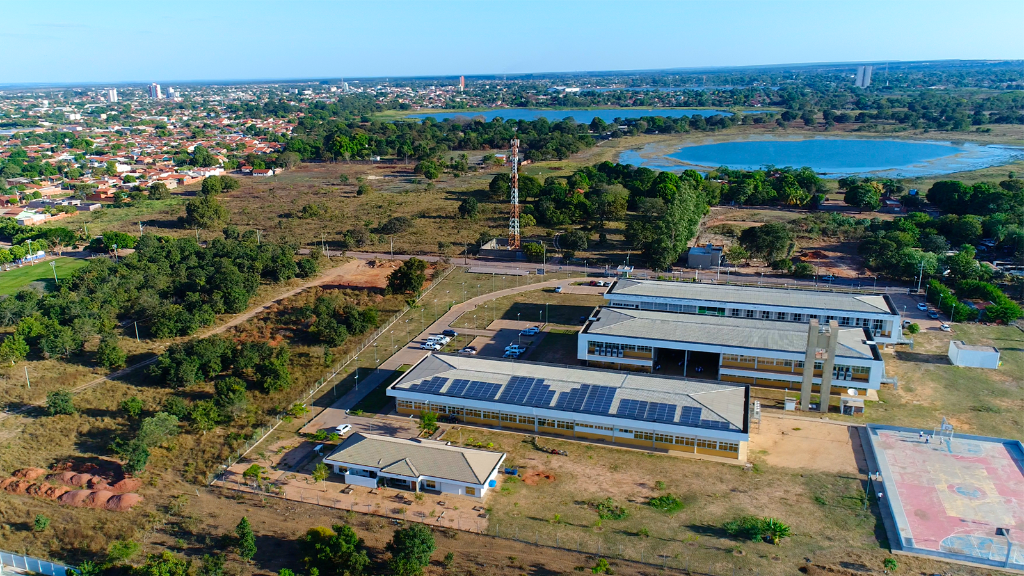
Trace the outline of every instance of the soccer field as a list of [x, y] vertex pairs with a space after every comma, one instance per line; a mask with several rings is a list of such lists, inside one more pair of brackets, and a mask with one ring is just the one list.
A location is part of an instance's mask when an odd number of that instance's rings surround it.
[[[55, 286], [54, 277], [54, 267], [51, 267], [50, 262], [46, 261], [27, 265], [7, 271], [0, 272], [0, 295], [13, 294], [30, 283], [36, 281], [45, 281], [48, 290]], [[76, 270], [85, 266], [88, 262], [83, 259], [62, 257], [54, 260], [57, 278], [61, 279], [66, 277]]]

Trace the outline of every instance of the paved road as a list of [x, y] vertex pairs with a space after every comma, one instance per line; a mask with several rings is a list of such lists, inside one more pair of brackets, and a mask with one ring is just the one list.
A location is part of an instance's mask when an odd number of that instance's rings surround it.
[[[564, 279], [553, 279], [546, 281], [505, 289], [475, 297], [454, 306], [404, 347], [380, 364], [380, 368], [333, 404], [314, 417], [302, 428], [301, 432], [314, 432], [321, 429], [332, 428], [346, 421], [347, 416], [346, 411], [352, 408], [395, 370], [404, 364], [413, 365], [426, 356], [429, 352], [418, 347], [430, 334], [435, 334], [449, 328], [454, 321], [465, 312], [469, 311], [486, 302], [505, 296], [535, 290], [554, 287], [564, 283]], [[496, 331], [457, 329], [462, 333], [494, 337]]]

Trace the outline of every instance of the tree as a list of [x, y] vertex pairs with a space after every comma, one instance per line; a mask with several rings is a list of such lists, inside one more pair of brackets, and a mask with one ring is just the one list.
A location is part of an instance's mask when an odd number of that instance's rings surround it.
[[784, 223], [768, 223], [760, 226], [747, 228], [742, 231], [739, 238], [740, 244], [749, 252], [751, 256], [767, 262], [771, 262], [785, 257], [790, 253], [793, 240], [793, 235]]
[[143, 420], [136, 438], [140, 442], [148, 448], [156, 447], [164, 444], [179, 433], [179, 420], [177, 416], [167, 412], [159, 412], [152, 416]]
[[244, 515], [236, 527], [235, 532], [237, 537], [239, 556], [247, 561], [251, 560], [255, 555], [257, 551], [255, 537], [252, 527], [246, 516]]
[[170, 198], [170, 190], [164, 182], [157, 182], [150, 185], [148, 191], [148, 197], [152, 200], [164, 200]]
[[975, 247], [964, 244], [956, 254], [945, 258], [944, 263], [948, 270], [949, 277], [955, 284], [966, 280], [973, 280], [978, 278], [981, 273], [981, 267], [975, 258]]
[[794, 277], [801, 278], [810, 277], [814, 275], [814, 268], [811, 264], [804, 262], [798, 262], [793, 265], [791, 272]]
[[907, 332], [912, 335], [919, 333], [920, 329], [920, 325], [916, 323], [911, 323], [911, 324], [907, 326]]
[[116, 453], [125, 461], [122, 465], [123, 471], [128, 474], [135, 475], [144, 470], [150, 455], [148, 448], [138, 439], [127, 442], [116, 439], [113, 446]]
[[215, 428], [221, 418], [219, 410], [216, 405], [212, 400], [203, 400], [193, 403], [189, 410], [189, 417], [192, 427], [204, 433]]
[[488, 187], [489, 191], [489, 196], [492, 201], [500, 202], [509, 200], [511, 191], [511, 185], [509, 176], [505, 174], [498, 174], [493, 177], [490, 182]]
[[850, 187], [846, 192], [844, 196], [844, 203], [858, 208], [862, 211], [866, 210], [870, 211], [874, 211], [881, 207], [881, 196], [879, 191], [875, 187], [865, 183], [859, 183]]
[[437, 422], [438, 414], [427, 410], [421, 410], [420, 415], [419, 429], [430, 434], [437, 430], [438, 426]]
[[415, 165], [414, 172], [421, 175], [428, 180], [435, 180], [441, 175], [442, 171], [440, 166], [435, 162], [431, 160], [424, 160]]
[[96, 353], [96, 361], [102, 366], [109, 369], [114, 369], [123, 368], [126, 364], [126, 360], [127, 356], [124, 350], [119, 346], [118, 339], [114, 334], [107, 334], [102, 337]]
[[220, 224], [228, 219], [228, 210], [213, 196], [204, 196], [189, 200], [186, 204], [186, 214], [185, 221], [188, 226], [192, 228], [211, 229], [217, 228]]
[[216, 554], [212, 555], [204, 554], [201, 559], [201, 564], [196, 572], [196, 576], [223, 576], [224, 572], [224, 556], [221, 554]]
[[50, 519], [46, 516], [42, 514], [37, 514], [34, 519], [33, 526], [33, 530], [36, 532], [41, 532], [47, 529], [50, 524]]
[[589, 239], [587, 234], [581, 230], [573, 230], [563, 235], [563, 239], [561, 243], [566, 249], [574, 251], [584, 251], [588, 249]]
[[522, 245], [523, 252], [529, 262], [538, 263], [542, 262], [545, 251], [543, 243], [533, 242], [529, 242]]
[[70, 415], [76, 413], [72, 393], [66, 389], [62, 389], [48, 393], [46, 403], [47, 409], [50, 415]]
[[142, 566], [133, 571], [140, 576], [188, 576], [190, 565], [190, 561], [174, 556], [170, 551], [165, 551], [160, 556], [152, 555], [148, 556], [146, 563]]
[[358, 196], [368, 196], [374, 192], [374, 188], [370, 184], [366, 183], [363, 183], [358, 186], [356, 194]]
[[115, 540], [109, 545], [107, 553], [107, 561], [111, 564], [115, 564], [129, 560], [135, 556], [140, 550], [140, 546], [137, 542], [130, 540]]
[[460, 204], [458, 208], [461, 218], [475, 219], [479, 211], [479, 203], [474, 197], [470, 196], [463, 200]]
[[130, 418], [134, 419], [140, 416], [144, 407], [143, 401], [136, 396], [132, 396], [122, 401], [120, 405], [121, 411], [125, 413]]
[[329, 475], [330, 471], [328, 466], [322, 462], [318, 462], [311, 475], [314, 482], [324, 482]]
[[369, 560], [362, 540], [351, 527], [344, 525], [334, 525], [331, 530], [325, 527], [317, 527], [309, 529], [304, 537], [300, 539], [299, 546], [303, 562], [307, 569], [311, 571], [316, 570], [325, 576], [339, 575], [360, 576], [369, 565]]
[[203, 181], [198, 196], [214, 196], [223, 192], [223, 184], [219, 176], [207, 176]]
[[261, 477], [265, 469], [261, 466], [257, 464], [253, 464], [245, 470], [242, 474], [245, 479], [252, 481], [258, 481]]
[[387, 565], [396, 576], [417, 576], [422, 573], [423, 568], [428, 565], [431, 555], [437, 547], [431, 529], [423, 524], [416, 523], [408, 527], [395, 531], [392, 539], [386, 546], [386, 550], [392, 555]]
[[749, 251], [740, 244], [732, 244], [726, 252], [726, 258], [728, 262], [735, 264], [749, 260], [750, 256]]
[[8, 336], [0, 343], [0, 361], [12, 364], [26, 358], [30, 350], [29, 346], [24, 337], [16, 333]]
[[426, 262], [414, 257], [406, 261], [388, 276], [386, 292], [389, 294], [406, 294], [408, 293], [419, 294], [426, 279], [425, 271], [427, 266]]

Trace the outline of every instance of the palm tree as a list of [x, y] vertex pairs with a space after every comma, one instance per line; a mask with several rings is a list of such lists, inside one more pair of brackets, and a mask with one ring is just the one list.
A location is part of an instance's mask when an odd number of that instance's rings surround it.
[[761, 527], [761, 531], [767, 538], [771, 539], [772, 543], [777, 546], [780, 544], [780, 539], [791, 536], [791, 530], [788, 525], [774, 518], [766, 518], [762, 518]]

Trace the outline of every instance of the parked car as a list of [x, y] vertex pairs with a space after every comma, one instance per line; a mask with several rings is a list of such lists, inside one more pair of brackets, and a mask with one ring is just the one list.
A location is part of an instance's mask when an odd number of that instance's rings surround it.
[[343, 436], [350, 431], [351, 431], [352, 427], [350, 424], [341, 424], [336, 427], [335, 432], [340, 435]]
[[441, 334], [445, 336], [451, 337], [453, 338], [458, 336], [459, 335], [455, 330], [449, 329], [445, 329], [447, 330], [443, 330]]
[[562, 291], [562, 286], [556, 286], [554, 290], [555, 293], [561, 293]]
[[828, 281], [830, 282], [835, 280], [835, 277], [831, 274], [824, 276], [820, 279], [823, 281]]
[[422, 344], [421, 343], [420, 348], [423, 349], [436, 351], [440, 351], [443, 347], [443, 345], [437, 342], [426, 342]]
[[532, 326], [520, 331], [520, 335], [532, 336], [538, 334], [540, 331], [539, 327]]
[[471, 346], [467, 346], [465, 347], [459, 351], [459, 354], [470, 355], [476, 355], [478, 351], [475, 347]]
[[932, 309], [928, 311], [928, 316], [933, 319], [938, 319], [939, 315], [938, 311]]
[[507, 351], [503, 354], [503, 358], [510, 358], [515, 359], [519, 357], [521, 353], [522, 352], [516, 351]]
[[945, 332], [951, 332], [951, 326], [948, 324], [944, 323], [940, 325], [940, 329]]
[[610, 282], [602, 281], [597, 281], [597, 286], [602, 287], [604, 287], [610, 285]]
[[595, 280], [591, 280], [589, 284], [591, 286], [598, 286], [598, 282]]
[[526, 350], [526, 347], [518, 344], [511, 344], [505, 348], [505, 352], [510, 352], [521, 353]]
[[917, 304], [917, 308], [922, 311], [926, 311], [928, 308], [927, 304], [924, 302], [920, 302]]

